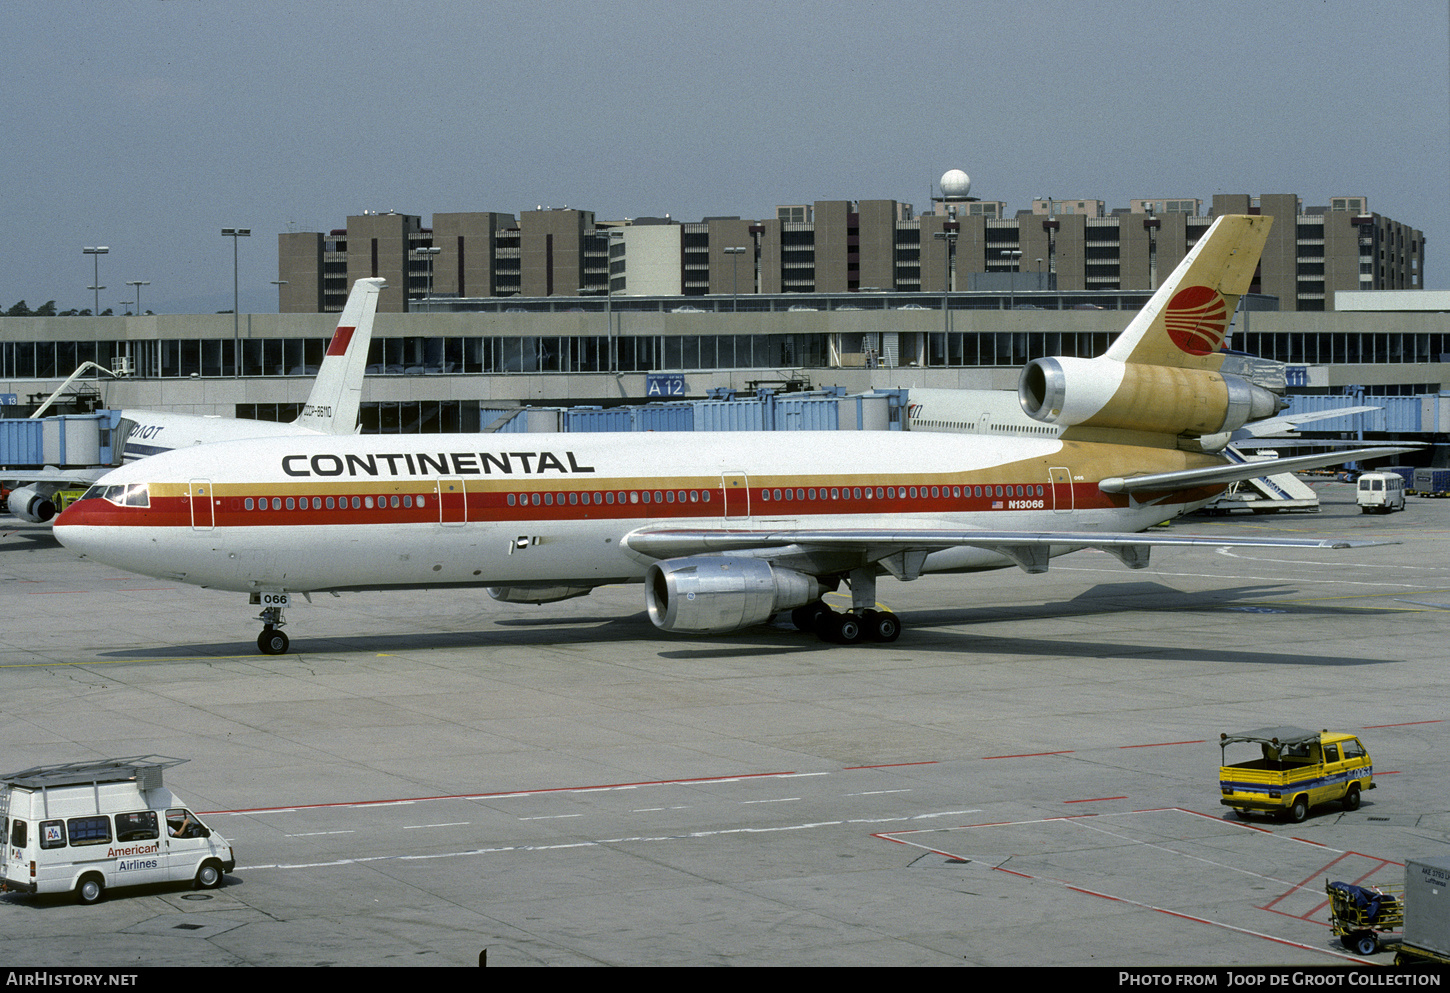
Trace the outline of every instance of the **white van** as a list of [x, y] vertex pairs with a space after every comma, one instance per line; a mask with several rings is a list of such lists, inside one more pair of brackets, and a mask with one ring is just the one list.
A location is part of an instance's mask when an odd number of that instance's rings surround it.
[[1377, 472], [1367, 472], [1360, 475], [1357, 482], [1356, 499], [1362, 513], [1380, 512], [1387, 513], [1404, 509], [1406, 483], [1404, 477], [1397, 473]]
[[80, 904], [97, 903], [107, 888], [179, 881], [214, 889], [236, 866], [231, 844], [205, 826], [193, 811], [162, 785], [162, 771], [187, 760], [145, 756], [35, 767], [0, 777], [0, 814], [3, 818], [3, 836], [0, 840], [0, 889], [35, 894], [74, 892]]

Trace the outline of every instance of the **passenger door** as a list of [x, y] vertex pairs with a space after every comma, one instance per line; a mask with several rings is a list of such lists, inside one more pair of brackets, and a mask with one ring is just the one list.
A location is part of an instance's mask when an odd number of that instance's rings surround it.
[[1341, 742], [1344, 764], [1346, 772], [1346, 787], [1349, 782], [1359, 782], [1362, 788], [1368, 787], [1372, 781], [1372, 761], [1360, 740], [1352, 738]]
[[209, 829], [197, 818], [196, 814], [185, 808], [171, 808], [165, 812], [167, 844], [170, 880], [189, 881], [195, 878], [199, 866], [211, 849]]
[[465, 485], [461, 478], [446, 478], [439, 480], [436, 486], [437, 497], [439, 501], [440, 523], [445, 526], [459, 526], [465, 523], [467, 514]]
[[192, 479], [189, 484], [192, 525], [195, 530], [210, 530], [214, 528], [215, 517], [214, 512], [214, 498], [212, 484], [207, 479]]
[[1345, 769], [1338, 743], [1322, 744], [1323, 760], [1322, 777], [1311, 791], [1311, 803], [1318, 803], [1339, 799], [1344, 793], [1346, 786], [1343, 776]]
[[748, 477], [741, 472], [722, 475], [723, 515], [726, 519], [747, 519], [750, 514]]
[[1057, 514], [1071, 514], [1074, 508], [1074, 496], [1072, 486], [1071, 470], [1066, 467], [1050, 467], [1049, 471], [1053, 498], [1053, 511]]

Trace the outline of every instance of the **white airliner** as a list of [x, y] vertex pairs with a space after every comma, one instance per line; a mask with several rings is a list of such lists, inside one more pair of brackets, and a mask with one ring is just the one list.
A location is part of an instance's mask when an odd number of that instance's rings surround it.
[[[1133, 569], [1146, 566], [1151, 545], [1344, 547], [1344, 541], [1194, 537], [1135, 533], [1208, 502], [1233, 480], [1357, 457], [1351, 451], [1240, 465], [1204, 448], [1201, 441], [1278, 412], [1276, 395], [1219, 370], [1228, 319], [1254, 273], [1271, 217], [1221, 217], [1105, 354], [1097, 359], [1047, 358], [1030, 362], [1020, 377], [1019, 404], [1045, 430], [1028, 436], [836, 432], [465, 435], [270, 438], [208, 445], [162, 455], [113, 471], [59, 517], [54, 533], [83, 556], [145, 575], [248, 594], [264, 608], [258, 645], [265, 654], [287, 651], [282, 612], [294, 592], [483, 586], [498, 600], [541, 603], [581, 595], [600, 585], [643, 581], [650, 620], [666, 631], [710, 633], [738, 631], [788, 609], [797, 625], [839, 642], [893, 641], [902, 629], [894, 612], [877, 609], [877, 579], [1016, 567], [1043, 573], [1052, 557], [1083, 548], [1105, 549]], [[852, 609], [833, 612], [820, 597], [848, 583]]]
[[[122, 410], [122, 431], [127, 431], [122, 460], [126, 463], [183, 447], [237, 439], [315, 434], [355, 434], [365, 368], [379, 293], [386, 281], [379, 278], [359, 279], [352, 288], [306, 404], [297, 418], [290, 422], [275, 422], [141, 410]], [[28, 523], [43, 523], [55, 516], [54, 495], [58, 490], [87, 488], [105, 474], [105, 469], [63, 470], [51, 467], [38, 471], [21, 473], [17, 481], [25, 484], [12, 490], [6, 502], [12, 514]]]

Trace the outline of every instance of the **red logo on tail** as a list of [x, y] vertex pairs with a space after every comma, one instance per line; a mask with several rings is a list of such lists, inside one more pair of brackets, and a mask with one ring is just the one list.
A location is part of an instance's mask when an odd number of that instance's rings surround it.
[[1218, 350], [1223, 344], [1228, 322], [1228, 308], [1224, 297], [1213, 289], [1203, 286], [1190, 286], [1177, 293], [1168, 303], [1164, 317], [1167, 334], [1177, 347], [1189, 355], [1203, 356]]
[[343, 326], [338, 326], [326, 352], [327, 357], [345, 354], [355, 329], [353, 326]]

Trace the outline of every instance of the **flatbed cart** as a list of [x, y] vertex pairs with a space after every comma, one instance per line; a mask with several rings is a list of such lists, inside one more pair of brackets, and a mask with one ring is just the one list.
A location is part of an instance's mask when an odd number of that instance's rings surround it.
[[1402, 931], [1404, 926], [1404, 886], [1391, 884], [1369, 888], [1341, 882], [1326, 882], [1326, 893], [1330, 902], [1330, 921], [1333, 932], [1344, 947], [1361, 955], [1369, 955], [1378, 952], [1381, 946], [1380, 933]]

